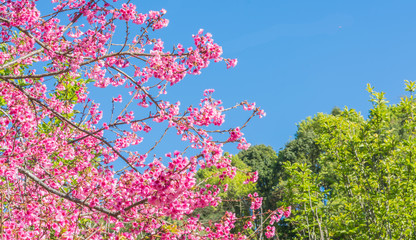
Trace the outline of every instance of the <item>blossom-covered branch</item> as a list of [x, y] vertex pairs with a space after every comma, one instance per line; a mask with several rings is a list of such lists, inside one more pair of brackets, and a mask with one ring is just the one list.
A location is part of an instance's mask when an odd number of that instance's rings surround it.
[[[209, 89], [204, 92], [199, 105], [183, 107], [179, 101], [171, 103], [168, 98], [167, 91], [189, 75], [198, 75], [213, 62], [225, 62], [227, 68], [237, 65], [236, 59], [222, 58], [222, 47], [214, 42], [212, 35], [201, 30], [193, 36], [193, 45], [185, 48], [182, 44], [177, 44], [168, 52], [162, 40], [154, 37], [158, 30], [168, 26], [165, 9], [140, 13], [132, 3], [110, 3], [104, 0], [53, 0], [51, 9], [42, 16], [34, 0], [0, 0], [0, 151], [0, 188], [2, 199], [0, 234], [3, 239], [78, 239], [82, 236], [91, 239], [136, 239], [145, 237], [167, 239], [246, 239], [245, 232], [232, 232], [237, 219], [233, 213], [226, 213], [222, 220], [209, 227], [194, 214], [194, 210], [220, 204], [219, 191], [227, 191], [226, 187], [205, 191], [203, 185], [196, 183], [195, 173], [198, 169], [213, 167], [224, 170], [222, 176], [235, 177], [236, 169], [223, 151], [223, 144], [237, 143], [237, 149], [246, 149], [249, 145], [241, 132], [255, 116], [263, 117], [266, 113], [254, 104], [243, 100], [225, 109], [222, 102], [213, 98], [214, 91]], [[88, 91], [124, 86], [119, 95], [107, 96], [113, 105], [112, 110], [101, 107]], [[224, 128], [225, 115], [240, 108], [249, 112], [247, 120], [238, 127]], [[172, 141], [166, 137], [171, 130], [177, 133], [179, 146], [185, 150], [162, 153], [158, 148], [164, 144], [171, 147]], [[247, 173], [247, 182], [256, 180], [256, 173]], [[151, 135], [160, 136], [152, 142]], [[128, 95], [131, 101], [122, 103]], [[256, 209], [262, 201], [256, 200]]]

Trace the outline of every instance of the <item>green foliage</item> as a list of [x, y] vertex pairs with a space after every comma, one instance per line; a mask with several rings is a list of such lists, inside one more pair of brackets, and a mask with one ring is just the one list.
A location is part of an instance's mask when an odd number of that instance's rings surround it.
[[62, 90], [58, 90], [52, 94], [56, 97], [56, 98], [63, 101], [68, 103], [73, 104], [77, 103], [78, 99], [77, 92], [88, 83], [94, 82], [94, 80], [90, 79], [83, 79], [80, 77], [74, 77], [69, 74], [66, 74], [59, 77], [54, 77], [58, 80], [56, 84], [60, 84], [62, 88]]
[[406, 90], [410, 92], [410, 97], [403, 97], [397, 105], [388, 105], [383, 92], [377, 93], [369, 84], [367, 89], [370, 93], [373, 106], [367, 120], [353, 110], [345, 108], [340, 114], [318, 114], [313, 118], [309, 118], [299, 124], [295, 140], [291, 142], [279, 154], [279, 161], [286, 160], [283, 166], [284, 174], [276, 189], [285, 198], [279, 203], [293, 206], [293, 216], [286, 220], [290, 227], [286, 229], [295, 239], [414, 239], [416, 235], [415, 225], [416, 215], [414, 208], [416, 201], [416, 163], [414, 159], [416, 155], [416, 122], [414, 117], [416, 104], [413, 94], [416, 84], [406, 80]]
[[205, 184], [215, 185], [226, 184], [228, 185], [228, 192], [222, 192], [218, 195], [222, 198], [227, 199], [235, 199], [235, 197], [241, 198], [242, 197], [247, 197], [248, 194], [254, 192], [256, 188], [254, 183], [243, 184], [247, 177], [246, 172], [250, 172], [252, 171], [238, 156], [234, 156], [230, 159], [232, 160], [231, 165], [238, 168], [241, 171], [237, 171], [236, 175], [232, 180], [228, 177], [221, 179], [217, 176], [222, 173], [224, 169], [218, 169], [214, 166], [210, 168], [206, 169], [200, 169], [197, 173], [197, 180], [202, 181], [207, 178]]
[[338, 107], [334, 107], [331, 112], [331, 115], [337, 116], [341, 114], [342, 112], [342, 110]]
[[272, 190], [276, 184], [279, 178], [279, 173], [280, 173], [278, 161], [276, 153], [272, 147], [263, 145], [257, 145], [249, 148], [249, 149], [241, 151], [237, 156], [254, 171], [257, 171], [259, 176], [258, 180], [256, 184], [259, 195], [263, 197], [264, 209], [276, 209], [276, 200]]
[[414, 91], [415, 93], [416, 87], [416, 83], [413, 81], [405, 80], [405, 91], [407, 91], [411, 93], [412, 95]]
[[[233, 179], [226, 177], [220, 180], [219, 175], [225, 170], [214, 167], [206, 169], [200, 169], [197, 173], [197, 180], [202, 186], [206, 184], [217, 185], [217, 186], [227, 184], [228, 186], [228, 192], [221, 191], [218, 195], [224, 200], [216, 207], [209, 207], [202, 209], [197, 209], [194, 213], [200, 214], [202, 220], [207, 220], [216, 221], [222, 218], [227, 210], [236, 213], [236, 217], [249, 216], [249, 202], [245, 200], [248, 194], [256, 191], [256, 184], [251, 182], [245, 185], [244, 182], [247, 178], [246, 172], [251, 172], [252, 170], [237, 156], [233, 156], [231, 164], [239, 169]], [[242, 226], [236, 228], [236, 231], [242, 231]]]

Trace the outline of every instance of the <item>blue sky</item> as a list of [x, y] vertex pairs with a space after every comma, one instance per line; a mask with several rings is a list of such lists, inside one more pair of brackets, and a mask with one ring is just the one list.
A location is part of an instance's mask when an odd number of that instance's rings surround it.
[[[296, 131], [296, 123], [319, 112], [329, 113], [334, 106], [354, 108], [366, 116], [371, 105], [368, 101], [369, 95], [365, 90], [366, 84], [370, 83], [379, 91], [385, 91], [389, 101], [396, 104], [404, 94], [404, 79], [415, 80], [416, 76], [415, 60], [416, 54], [416, 24], [416, 1], [266, 1], [242, 0], [236, 1], [224, 0], [220, 1], [161, 0], [157, 1], [138, 1], [137, 5], [147, 10], [165, 8], [171, 24], [160, 35], [167, 43], [190, 42], [190, 36], [201, 28], [212, 33], [215, 40], [223, 46], [225, 57], [239, 58], [237, 68], [226, 70], [224, 64], [213, 64], [199, 76], [187, 78], [170, 92], [179, 96], [186, 91], [195, 92], [195, 99], [187, 95], [185, 100], [193, 101], [197, 100], [204, 88], [216, 88], [216, 97], [223, 99], [226, 104], [232, 104], [243, 99], [254, 101], [267, 111], [267, 118], [257, 119], [245, 130], [245, 135], [252, 144], [262, 144], [270, 145], [276, 150], [283, 147], [293, 136]], [[227, 118], [227, 121], [239, 125], [241, 118]]]
[[[244, 132], [247, 140], [253, 144], [267, 144], [278, 150], [291, 139], [296, 131], [296, 124], [308, 117], [320, 112], [329, 113], [334, 106], [354, 108], [366, 116], [371, 105], [368, 101], [369, 95], [365, 90], [366, 84], [370, 83], [379, 91], [386, 91], [388, 100], [396, 104], [404, 94], [404, 79], [415, 80], [416, 34], [416, 1], [351, 1], [240, 0], [236, 1], [224, 0], [197, 1], [193, 0], [168, 0], [148, 1], [133, 1], [141, 11], [167, 9], [166, 17], [170, 20], [169, 27], [157, 32], [152, 37], [164, 39], [166, 47], [181, 43], [188, 47], [192, 45], [192, 34], [196, 34], [200, 28], [213, 34], [215, 41], [223, 46], [224, 57], [238, 58], [238, 66], [227, 71], [224, 63], [214, 63], [199, 76], [189, 76], [169, 90], [168, 97], [172, 103], [180, 100], [183, 106], [198, 103], [204, 89], [212, 88], [216, 90], [214, 97], [221, 99], [228, 106], [245, 99], [255, 102], [267, 112], [267, 117], [262, 119], [256, 118]], [[240, 126], [245, 120], [240, 113], [226, 119], [226, 126]], [[119, 94], [110, 90], [104, 91], [91, 89], [92, 94], [100, 98], [109, 97], [108, 93]], [[166, 147], [162, 147], [159, 153], [175, 150], [168, 140]], [[48, 1], [38, 1], [41, 10], [50, 6]], [[225, 149], [233, 153], [238, 152], [235, 147]], [[107, 100], [102, 106], [111, 102]]]

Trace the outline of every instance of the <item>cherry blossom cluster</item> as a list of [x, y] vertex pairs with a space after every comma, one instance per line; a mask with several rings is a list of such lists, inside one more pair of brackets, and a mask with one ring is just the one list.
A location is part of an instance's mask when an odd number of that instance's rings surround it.
[[[214, 40], [212, 34], [200, 30], [193, 38], [193, 45], [188, 47], [177, 44], [169, 51], [165, 50], [164, 41], [153, 37], [159, 29], [167, 27], [166, 10], [142, 12], [131, 2], [121, 3], [102, 0], [52, 0], [50, 12], [41, 13], [36, 6], [41, 1], [29, 0], [0, 0], [0, 123], [0, 199], [2, 204], [0, 232], [1, 239], [77, 239], [81, 238], [91, 239], [247, 239], [246, 232], [233, 233], [237, 219], [234, 213], [227, 212], [219, 222], [208, 224], [200, 221], [195, 209], [221, 204], [220, 192], [227, 191], [228, 186], [198, 183], [195, 176], [198, 169], [214, 166], [223, 170], [220, 179], [233, 178], [237, 170], [223, 151], [224, 144], [236, 144], [238, 149], [247, 149], [249, 145], [241, 132], [252, 118], [265, 116], [265, 112], [253, 103], [243, 101], [226, 109], [221, 100], [213, 99], [214, 89], [206, 90], [200, 102], [193, 106], [182, 106], [179, 101], [169, 101], [166, 96], [169, 89], [181, 81], [189, 74], [199, 74], [212, 62], [224, 62], [227, 68], [236, 66], [237, 60], [222, 57], [223, 50]], [[228, 129], [224, 127], [227, 111], [238, 108], [248, 111], [247, 121], [241, 123], [239, 127]], [[173, 131], [184, 146], [180, 152], [172, 148], [172, 153], [159, 153], [158, 146], [170, 144], [164, 136]], [[113, 106], [108, 109], [91, 96], [90, 91], [103, 91], [99, 88], [118, 89], [108, 98]], [[252, 210], [261, 208], [261, 197], [253, 194]], [[257, 173], [248, 173], [247, 181], [257, 181]], [[270, 218], [282, 217], [279, 211]], [[161, 136], [155, 141], [149, 136]], [[274, 231], [267, 229], [266, 234]]]

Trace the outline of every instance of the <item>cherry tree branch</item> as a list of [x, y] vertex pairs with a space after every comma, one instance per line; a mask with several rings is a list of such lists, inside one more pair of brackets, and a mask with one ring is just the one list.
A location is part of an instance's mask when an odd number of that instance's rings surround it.
[[78, 204], [86, 207], [94, 209], [107, 215], [110, 216], [117, 218], [120, 213], [118, 212], [114, 212], [102, 207], [98, 206], [91, 207], [90, 205], [86, 204], [83, 200], [70, 196], [50, 187], [46, 184], [43, 181], [27, 170], [22, 168], [18, 167], [18, 171], [34, 181], [36, 184], [40, 186], [46, 190], [50, 193], [58, 196], [67, 200]]
[[5, 80], [12, 85], [21, 92], [28, 98], [33, 101], [50, 111], [60, 120], [67, 123], [72, 127], [86, 134], [99, 140], [109, 147], [115, 153], [122, 159], [133, 169], [137, 172], [137, 170], [122, 154], [118, 151], [107, 141], [101, 137], [97, 136], [94, 134], [86, 130], [79, 127], [63, 116], [50, 107], [45, 104], [38, 99], [33, 97], [25, 91], [22, 87], [18, 85], [14, 82], [9, 80]]

